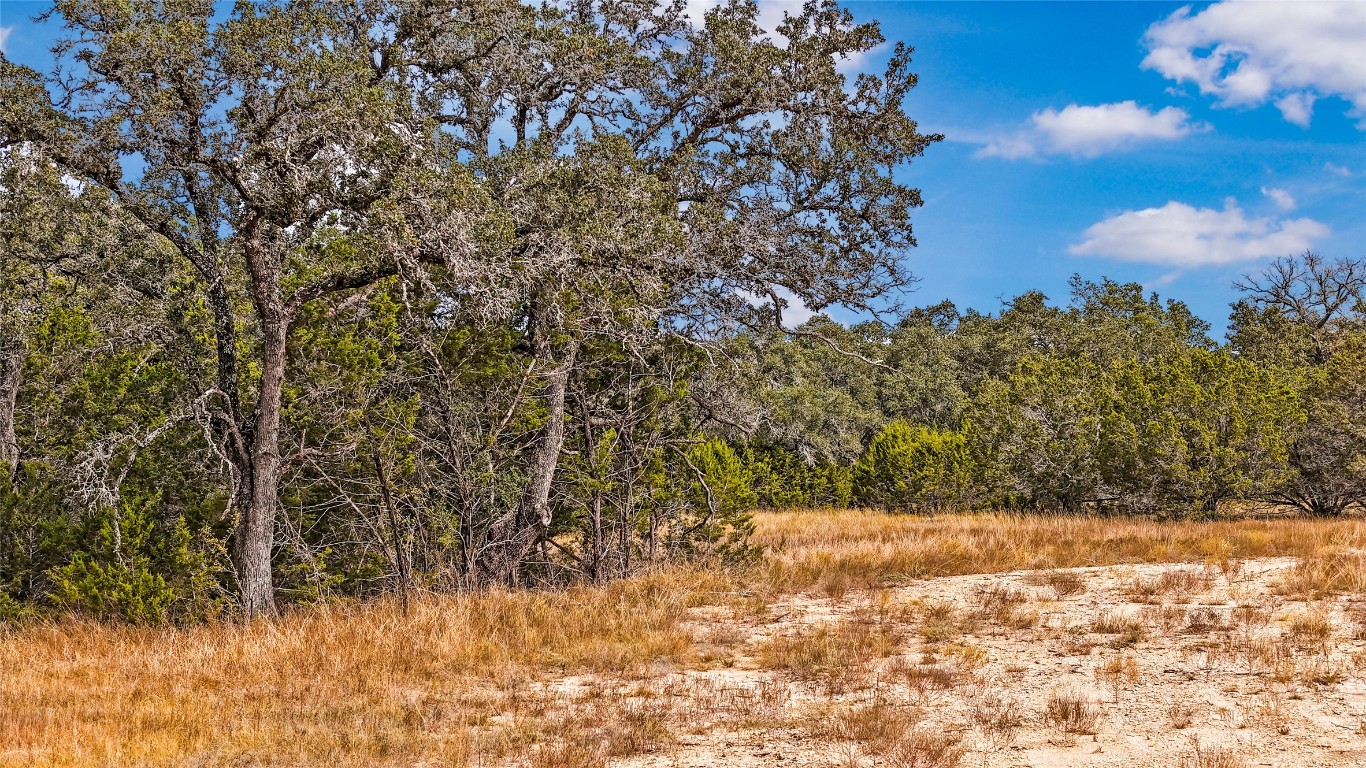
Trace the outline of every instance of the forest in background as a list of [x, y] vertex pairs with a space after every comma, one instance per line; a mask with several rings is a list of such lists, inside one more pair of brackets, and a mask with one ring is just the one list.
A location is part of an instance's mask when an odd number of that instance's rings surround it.
[[[50, 22], [66, 25], [57, 71], [42, 74], [0, 58], [0, 617], [63, 609], [140, 622], [185, 621], [347, 596], [608, 581], [674, 558], [745, 559], [753, 507], [868, 505], [910, 511], [985, 508], [1102, 514], [1212, 515], [1223, 501], [1257, 500], [1320, 515], [1345, 515], [1366, 496], [1366, 265], [1359, 259], [1286, 258], [1244, 281], [1225, 344], [1183, 306], [1130, 285], [1076, 280], [1066, 305], [1027, 292], [987, 315], [946, 304], [900, 311], [919, 191], [903, 183], [911, 162], [942, 137], [922, 134], [901, 103], [915, 83], [910, 48], [899, 44], [883, 76], [844, 77], [838, 62], [883, 44], [876, 25], [857, 25], [834, 2], [811, 2], [780, 26], [781, 45], [761, 36], [752, 2], [722, 4], [698, 27], [653, 0], [546, 4], [395, 1], [243, 3], [224, 15], [209, 2], [56, 2]], [[785, 329], [783, 310], [843, 307], [886, 318], [845, 327], [821, 317]]]

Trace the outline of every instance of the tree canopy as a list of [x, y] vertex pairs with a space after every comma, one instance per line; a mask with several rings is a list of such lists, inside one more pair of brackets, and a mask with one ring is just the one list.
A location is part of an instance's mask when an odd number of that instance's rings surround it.
[[[469, 586], [561, 577], [548, 561], [552, 549], [596, 579], [674, 546], [697, 552], [735, 517], [735, 501], [689, 490], [734, 463], [692, 447], [701, 440], [692, 384], [712, 366], [709, 348], [739, 329], [776, 325], [786, 305], [868, 307], [909, 279], [903, 265], [919, 191], [899, 181], [901, 169], [940, 137], [921, 134], [902, 106], [911, 87], [910, 48], [898, 44], [882, 76], [844, 77], [837, 62], [883, 44], [876, 24], [857, 24], [833, 2], [808, 2], [771, 31], [759, 28], [754, 2], [727, 2], [690, 25], [680, 4], [635, 0], [562, 4], [295, 0], [253, 3], [77, 1], [56, 2], [47, 20], [64, 28], [54, 72], [42, 73], [0, 59], [0, 139], [7, 176], [27, 174], [24, 184], [5, 184], [6, 261], [24, 262], [5, 323], [0, 450], [23, 508], [41, 486], [62, 500], [62, 530], [108, 525], [112, 542], [72, 579], [124, 580], [129, 603], [169, 607], [128, 549], [184, 529], [203, 538], [221, 587], [251, 615], [273, 613], [279, 590], [302, 595], [361, 583], [384, 571], [405, 590], [417, 581]], [[19, 418], [47, 399], [58, 410], [81, 400], [102, 406], [141, 387], [138, 408], [72, 417], [78, 436], [25, 430]], [[111, 265], [79, 282], [83, 299], [59, 307], [66, 283], [48, 268], [68, 251]], [[75, 556], [58, 546], [19, 597], [54, 589], [53, 569]], [[82, 391], [34, 390], [58, 368], [78, 370]], [[151, 283], [115, 296], [115, 278], [149, 274]], [[108, 254], [77, 240], [113, 239]]]

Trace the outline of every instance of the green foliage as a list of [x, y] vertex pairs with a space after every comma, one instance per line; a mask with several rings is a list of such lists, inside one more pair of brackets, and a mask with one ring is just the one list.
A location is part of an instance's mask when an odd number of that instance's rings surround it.
[[1098, 454], [1107, 486], [1115, 490], [1127, 506], [1146, 511], [1187, 508], [1211, 513], [1222, 499], [1262, 497], [1285, 483], [1291, 476], [1288, 460], [1290, 444], [1306, 420], [1294, 389], [1270, 371], [1227, 354], [1196, 349], [1141, 364], [1130, 360], [1115, 364], [1108, 375], [1114, 399], [1105, 418]]
[[751, 477], [757, 505], [767, 509], [846, 507], [852, 502], [852, 472], [850, 466], [827, 461], [806, 463], [794, 452], [775, 446], [751, 443], [745, 446], [740, 456]]
[[689, 467], [697, 477], [689, 485], [685, 494], [693, 513], [681, 520], [676, 535], [675, 547], [684, 552], [707, 555], [726, 561], [742, 560], [754, 554], [747, 541], [754, 528], [751, 515], [757, 499], [752, 487], [752, 478], [746, 467], [730, 445], [721, 440], [711, 439], [692, 446], [687, 453]]
[[1271, 495], [1275, 499], [1315, 515], [1332, 516], [1343, 514], [1355, 505], [1366, 505], [1366, 332], [1354, 331], [1344, 335], [1322, 366], [1300, 369], [1299, 405], [1306, 413], [1306, 423], [1291, 445], [1289, 463], [1295, 475]]
[[202, 619], [217, 614], [227, 606], [217, 585], [211, 547], [195, 540], [182, 518], [167, 522], [155, 519], [160, 498], [153, 496], [134, 502], [126, 502], [118, 512], [110, 510], [98, 517], [98, 527], [88, 548], [74, 552], [67, 564], [52, 570], [50, 600], [59, 608], [142, 624]]
[[22, 465], [13, 479], [5, 468], [0, 468], [0, 601], [10, 606], [36, 606], [49, 588], [48, 570], [64, 562], [77, 545], [76, 531], [66, 512], [63, 498], [70, 490], [57, 482], [48, 468], [31, 463]]
[[926, 508], [935, 510], [962, 506], [970, 497], [973, 479], [973, 460], [963, 433], [916, 426], [898, 420], [890, 423], [872, 440], [864, 454], [853, 467], [853, 495], [859, 504], [906, 510]]
[[1114, 505], [1136, 511], [1212, 511], [1221, 500], [1266, 494], [1287, 480], [1289, 443], [1305, 420], [1293, 389], [1273, 373], [1221, 351], [1190, 348], [1147, 360], [1120, 358], [1103, 365], [1045, 357], [1027, 357], [1006, 380], [987, 382], [975, 397], [976, 449], [988, 462], [998, 503], [1020, 503], [1076, 511], [1088, 506]]
[[1085, 504], [1113, 495], [1103, 486], [1098, 450], [1106, 404], [1111, 400], [1107, 380], [1090, 360], [1072, 360], [1032, 355], [1023, 358], [1005, 379], [987, 379], [975, 394], [971, 418], [974, 455], [986, 470], [985, 476], [991, 499], [995, 504], [1079, 511]]

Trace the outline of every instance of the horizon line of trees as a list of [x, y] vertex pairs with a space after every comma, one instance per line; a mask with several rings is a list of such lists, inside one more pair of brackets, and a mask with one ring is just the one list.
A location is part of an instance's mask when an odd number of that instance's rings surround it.
[[836, 346], [800, 333], [744, 334], [731, 341], [735, 369], [753, 395], [736, 405], [731, 432], [762, 507], [868, 505], [900, 510], [993, 509], [1206, 516], [1228, 501], [1260, 502], [1323, 516], [1343, 515], [1366, 501], [1366, 259], [1327, 260], [1308, 253], [1275, 260], [1263, 273], [1240, 280], [1225, 344], [1211, 340], [1208, 326], [1179, 301], [1164, 301], [1135, 284], [1072, 279], [1070, 303], [1058, 308], [1039, 292], [1025, 292], [993, 315], [958, 310], [951, 302], [910, 310], [892, 326], [871, 321], [846, 328], [820, 316], [806, 326]]

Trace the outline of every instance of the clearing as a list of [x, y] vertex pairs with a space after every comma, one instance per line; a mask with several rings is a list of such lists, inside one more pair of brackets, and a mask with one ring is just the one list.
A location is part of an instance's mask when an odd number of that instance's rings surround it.
[[1203, 523], [993, 515], [912, 517], [844, 510], [760, 514], [756, 539], [767, 551], [755, 565], [724, 571], [672, 567], [625, 582], [553, 592], [423, 597], [405, 612], [394, 602], [302, 608], [278, 621], [168, 629], [119, 627], [72, 620], [0, 633], [0, 765], [526, 766], [567, 768], [879, 766], [1099, 766], [1366, 766], [1366, 524], [1356, 520], [1263, 519]]

